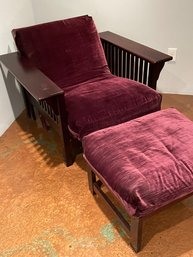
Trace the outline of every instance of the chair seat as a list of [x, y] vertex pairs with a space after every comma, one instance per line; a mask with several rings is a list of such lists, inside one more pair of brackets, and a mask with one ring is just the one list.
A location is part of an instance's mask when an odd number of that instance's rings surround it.
[[93, 170], [105, 183], [110, 190], [123, 204], [130, 215], [140, 216], [144, 216], [164, 206], [193, 192], [193, 160], [192, 156], [193, 148], [193, 122], [189, 120], [176, 110], [171, 108], [166, 110], [159, 111], [119, 125], [94, 132], [83, 138], [84, 155], [87, 161], [93, 169]]
[[161, 97], [159, 93], [140, 83], [127, 79], [114, 76], [110, 74], [107, 74], [92, 81], [83, 83], [65, 90], [65, 99], [69, 120], [68, 120], [70, 129], [80, 140], [86, 135], [94, 131], [111, 126], [122, 123], [146, 114], [159, 110], [161, 103]]

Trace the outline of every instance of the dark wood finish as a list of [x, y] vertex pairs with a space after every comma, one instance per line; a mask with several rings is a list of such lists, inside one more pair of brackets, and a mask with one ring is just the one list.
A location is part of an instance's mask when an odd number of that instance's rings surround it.
[[[148, 75], [149, 71], [148, 70], [149, 64], [145, 59], [143, 62], [143, 75], [142, 73], [143, 77], [142, 83], [146, 84], [147, 82]], [[152, 88], [156, 88], [155, 87], [151, 85]], [[152, 75], [155, 76], [155, 74]]]
[[142, 237], [142, 233], [143, 219], [139, 217], [135, 217], [133, 216], [131, 217], [130, 234], [130, 243], [135, 252], [139, 252], [141, 249]]
[[[49, 125], [54, 128], [60, 135], [63, 143], [64, 152], [64, 156], [67, 166], [69, 166], [74, 162], [76, 155], [82, 151], [81, 142], [73, 138], [68, 128], [67, 116], [63, 92], [57, 85], [38, 69], [31, 64], [27, 59], [23, 57], [18, 52], [2, 55], [0, 57], [0, 61], [18, 81], [22, 88], [25, 103], [28, 115], [31, 118], [36, 119], [36, 114], [39, 114], [43, 127], [48, 128]], [[135, 79], [141, 82], [147, 81], [147, 74], [149, 74], [149, 81], [148, 85], [153, 88], [156, 88], [156, 83], [160, 72], [163, 67], [165, 61], [171, 60], [171, 57], [152, 49], [122, 37], [110, 32], [104, 32], [100, 34], [109, 67], [112, 73], [118, 76]], [[47, 99], [51, 97], [55, 107], [54, 109], [49, 105]], [[149, 64], [151, 66], [148, 73], [146, 69]]]
[[[173, 202], [169, 203], [153, 212], [147, 215], [142, 217], [130, 216], [130, 221], [127, 221], [120, 212], [107, 195], [102, 189], [102, 185], [106, 186], [108, 189], [108, 184], [104, 181], [102, 177], [97, 174], [96, 173], [93, 167], [88, 163], [90, 169], [88, 172], [88, 176], [89, 188], [92, 194], [98, 194], [111, 209], [118, 219], [118, 220], [126, 233], [127, 237], [128, 237], [132, 248], [133, 248], [135, 252], [139, 252], [141, 250], [142, 246], [142, 231], [143, 223], [144, 219], [159, 212], [164, 209], [174, 204], [192, 196], [193, 194], [193, 193], [190, 193], [175, 200]], [[112, 193], [112, 196], [117, 199], [117, 200], [126, 212], [128, 212], [127, 211], [119, 199]]]
[[155, 63], [157, 64], [152, 65], [154, 64], [150, 64], [149, 69], [149, 73], [148, 84], [153, 86], [151, 87], [154, 89], [156, 89], [156, 84], [159, 77], [159, 75], [161, 71], [164, 66], [164, 63]]
[[[94, 192], [98, 194], [105, 202], [111, 209], [116, 216], [118, 217], [119, 221], [123, 228], [126, 233], [130, 235], [131, 227], [130, 225], [125, 219], [121, 213], [112, 202], [102, 190], [100, 186], [99, 186], [97, 182], [94, 182], [93, 186], [94, 190]], [[134, 232], [134, 226], [133, 228], [133, 234]], [[135, 243], [137, 244], [136, 241]], [[133, 240], [134, 242], [134, 239]]]
[[114, 33], [107, 31], [106, 32], [102, 32], [99, 34], [101, 39], [114, 45], [120, 48], [125, 50], [126, 52], [130, 52], [134, 55], [143, 59], [146, 60], [151, 63], [166, 62], [172, 59], [172, 57], [168, 55], [151, 48], [136, 42], [123, 37]]
[[[143, 83], [156, 90], [156, 84], [160, 73], [166, 61], [171, 61], [172, 57], [168, 55], [148, 47], [133, 41], [120, 36], [108, 31], [100, 33], [101, 40], [103, 45], [109, 67], [111, 71], [114, 75], [120, 76], [135, 80]], [[113, 47], [113, 52], [110, 56], [108, 52], [112, 52]]]
[[98, 194], [110, 208], [114, 214], [115, 214], [118, 219], [118, 220], [125, 232], [130, 241], [130, 243], [135, 252], [136, 252], [140, 251], [141, 247], [142, 235], [142, 218], [135, 217], [131, 217], [131, 218], [130, 222], [127, 221], [118, 209], [113, 203], [108, 196], [104, 193], [102, 189], [102, 185], [106, 183], [102, 182], [103, 179], [101, 178], [97, 180], [95, 173], [91, 170], [88, 171], [88, 176], [89, 188], [92, 194]]
[[18, 52], [14, 52], [14, 53], [5, 54], [0, 56], [0, 61], [10, 72], [25, 89], [38, 101], [61, 94], [63, 94], [63, 90], [61, 89], [52, 81], [44, 74], [38, 69], [31, 64], [27, 59], [21, 56]]

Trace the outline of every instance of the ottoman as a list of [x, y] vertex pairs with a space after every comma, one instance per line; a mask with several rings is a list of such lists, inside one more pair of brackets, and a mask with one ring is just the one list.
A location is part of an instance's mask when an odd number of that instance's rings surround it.
[[[98, 193], [106, 202], [117, 216], [125, 231], [129, 237], [131, 246], [137, 252], [141, 249], [142, 229], [142, 222], [144, 218], [167, 205], [183, 199], [193, 194], [193, 122], [188, 119], [174, 108], [158, 111], [125, 123], [94, 132], [84, 137], [83, 141], [84, 157], [92, 170], [88, 172], [89, 188], [92, 194]], [[104, 191], [104, 184], [112, 194], [124, 208], [131, 218], [130, 223], [126, 220]]]

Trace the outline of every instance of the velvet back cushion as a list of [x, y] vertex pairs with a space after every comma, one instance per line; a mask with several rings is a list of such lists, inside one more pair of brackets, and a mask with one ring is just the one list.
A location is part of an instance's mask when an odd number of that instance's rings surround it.
[[46, 23], [23, 28], [15, 29], [12, 31], [17, 47], [21, 54], [28, 58], [37, 67], [62, 88], [76, 84], [90, 79], [96, 77], [100, 74], [109, 73], [109, 71], [100, 40], [94, 23], [91, 17], [86, 15], [74, 18]]

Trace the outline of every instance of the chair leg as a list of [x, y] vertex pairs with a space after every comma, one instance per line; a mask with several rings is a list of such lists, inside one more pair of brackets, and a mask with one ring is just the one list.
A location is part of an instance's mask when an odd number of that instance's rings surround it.
[[76, 154], [73, 153], [71, 149], [71, 147], [64, 145], [63, 156], [64, 156], [64, 160], [66, 164], [67, 167], [71, 166], [75, 161], [76, 157]]
[[142, 218], [136, 217], [131, 217], [130, 234], [131, 241], [130, 242], [131, 246], [134, 250], [135, 252], [139, 252], [141, 248], [142, 236], [142, 227], [143, 223], [142, 222]]
[[93, 183], [97, 182], [96, 181], [96, 176], [91, 169], [90, 171], [89, 169], [88, 174], [88, 180], [89, 188], [90, 192], [94, 195], [96, 194], [94, 190]]

